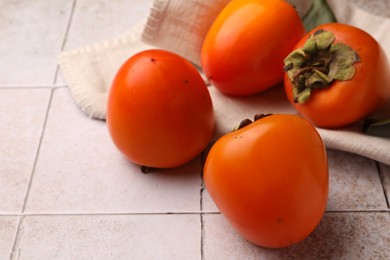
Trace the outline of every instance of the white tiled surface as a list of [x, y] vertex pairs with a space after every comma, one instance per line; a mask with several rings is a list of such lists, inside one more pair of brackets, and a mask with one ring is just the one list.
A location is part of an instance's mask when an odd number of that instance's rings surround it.
[[71, 11], [72, 1], [66, 0], [58, 0], [54, 1], [48, 0], [20, 1], [8, 0], [2, 0], [0, 3], [0, 15], [1, 19], [0, 36], [0, 55], [1, 59], [0, 66], [0, 84], [5, 85], [49, 85], [53, 83], [56, 66], [56, 57], [62, 46]]
[[65, 82], [57, 72], [56, 57], [61, 49], [69, 49], [114, 37], [145, 19], [152, 0], [89, 0], [2, 0], [0, 4], [0, 193], [0, 259], [231, 259], [390, 259], [390, 167], [355, 155], [337, 151], [328, 151], [330, 167], [330, 196], [326, 214], [320, 225], [308, 239], [292, 247], [281, 250], [271, 250], [254, 246], [238, 236], [219, 212], [203, 187], [201, 176], [201, 157], [178, 169], [162, 171], [145, 175], [118, 152], [109, 138], [105, 122], [87, 118], [73, 102]]
[[33, 216], [24, 218], [21, 222], [19, 229], [22, 235], [17, 242], [13, 255], [17, 259], [200, 259], [200, 215], [183, 215], [125, 215], [99, 216], [95, 215], [75, 216]]
[[18, 224], [20, 218], [19, 217], [11, 216], [0, 216], [0, 259], [8, 259], [14, 242]]
[[280, 249], [270, 249], [258, 247], [248, 243], [236, 233], [221, 215], [217, 214], [209, 214], [203, 216], [203, 228], [204, 226], [203, 238], [204, 248], [203, 246], [204, 259], [296, 259], [390, 259], [390, 251], [388, 248], [390, 241], [389, 235], [390, 223], [389, 213], [359, 212], [339, 212], [337, 213], [327, 213], [324, 217], [316, 230], [305, 240], [288, 248]]
[[49, 102], [51, 89], [45, 89], [31, 88], [22, 89], [0, 88], [0, 144], [1, 142], [0, 151], [0, 213], [17, 214], [21, 213], [29, 182], [34, 166], [36, 156], [42, 133], [45, 117]]
[[[199, 188], [201, 184], [199, 176], [201, 165], [199, 158], [191, 163], [178, 169], [162, 172], [158, 174], [143, 175], [138, 167], [131, 165], [116, 149], [110, 139], [105, 122], [86, 118], [74, 103], [67, 88], [59, 88], [54, 90], [51, 107], [47, 119], [44, 136], [35, 170], [28, 200], [26, 206], [26, 213], [101, 213], [114, 212], [118, 213], [129, 212], [135, 213], [172, 212], [199, 212]], [[184, 173], [175, 174], [180, 171]]]

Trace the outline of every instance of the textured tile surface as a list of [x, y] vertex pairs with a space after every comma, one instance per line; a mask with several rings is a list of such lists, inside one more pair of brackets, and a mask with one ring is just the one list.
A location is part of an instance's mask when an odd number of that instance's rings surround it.
[[[117, 1], [99, 0], [92, 1], [86, 0], [78, 0], [76, 3], [66, 42], [64, 46], [64, 50], [68, 50], [88, 46], [108, 40], [116, 38], [129, 30], [136, 25], [145, 21], [152, 3], [152, 0], [115, 0]], [[58, 74], [56, 81], [57, 84], [65, 84], [66, 82], [60, 70]]]
[[24, 202], [37, 151], [42, 132], [45, 116], [48, 106], [51, 89], [18, 89], [0, 88], [0, 188], [0, 213], [20, 213]]
[[125, 159], [117, 150], [111, 142], [105, 122], [89, 119], [80, 111], [71, 98], [67, 87], [55, 90], [44, 136], [29, 199], [27, 205], [27, 212], [153, 212], [199, 212], [200, 190], [201, 183], [200, 174], [200, 159], [196, 159], [190, 163], [178, 169], [162, 171], [157, 174], [142, 174], [139, 167], [134, 165]]
[[118, 0], [114, 1], [100, 0], [91, 1], [87, 0], [78, 0], [76, 4], [75, 10], [66, 44], [65, 45], [65, 49], [70, 49], [80, 47], [85, 45], [92, 44], [110, 39], [115, 38], [132, 28], [136, 24], [146, 20], [148, 13], [153, 1], [151, 0]]
[[219, 212], [219, 210], [213, 201], [208, 192], [206, 188], [202, 191], [202, 211], [204, 212], [208, 212], [212, 213]]
[[381, 182], [375, 162], [359, 156], [343, 152], [328, 150], [330, 184], [330, 188], [328, 206], [327, 210], [361, 210], [386, 209], [387, 207]]
[[21, 224], [21, 234], [13, 256], [17, 259], [143, 259], [200, 259], [200, 217], [196, 215], [136, 215], [102, 216], [29, 216], [24, 218]]
[[18, 217], [10, 216], [0, 216], [0, 259], [9, 259], [12, 250], [13, 244], [14, 238], [15, 240], [16, 231], [18, 223]]
[[390, 1], [386, 0], [376, 0], [372, 1], [364, 0], [349, 0], [355, 4], [359, 7], [371, 13], [385, 17], [390, 17]]
[[390, 256], [390, 235], [388, 231], [390, 228], [390, 215], [387, 213], [326, 213], [326, 214], [319, 226], [306, 240], [285, 249], [269, 249], [256, 246], [250, 243], [244, 239], [233, 230], [228, 222], [224, 219], [222, 215], [216, 214], [204, 215], [203, 220], [204, 230], [203, 245], [204, 259], [311, 259], [388, 259]]
[[70, 14], [72, 1], [68, 0], [36, 0], [32, 1], [24, 0], [15, 1], [11, 0], [2, 0], [0, 3], [0, 15], [1, 19], [0, 36], [0, 85], [29, 85], [52, 84], [53, 82], [57, 65], [56, 58], [61, 48], [63, 41]]

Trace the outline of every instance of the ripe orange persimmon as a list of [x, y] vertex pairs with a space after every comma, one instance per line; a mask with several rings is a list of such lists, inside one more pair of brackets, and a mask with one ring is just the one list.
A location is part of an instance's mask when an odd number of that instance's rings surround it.
[[384, 51], [376, 40], [366, 32], [353, 26], [339, 23], [332, 23], [319, 26], [311, 31], [296, 45], [295, 49], [285, 60], [285, 91], [290, 102], [301, 115], [319, 127], [333, 128], [347, 125], [362, 119], [384, 104], [390, 97], [390, 71], [389, 64]]
[[207, 87], [199, 73], [193, 65], [177, 54], [162, 50], [147, 50], [134, 55], [125, 62], [116, 75], [110, 90], [107, 111], [107, 121], [109, 132], [114, 143], [121, 152], [130, 160], [139, 165], [158, 168], [169, 168], [181, 165], [189, 161], [201, 153], [208, 144], [213, 134], [215, 121], [212, 103]]
[[206, 159], [204, 170], [204, 180], [207, 190], [222, 214], [241, 235], [253, 243], [265, 247], [277, 248], [289, 246], [306, 238], [318, 225], [325, 211], [328, 197], [328, 168], [326, 152], [321, 138], [314, 127], [307, 121], [296, 115], [271, 115], [260, 119], [238, 130], [226, 134], [213, 145]]
[[291, 52], [298, 41], [303, 37], [305, 31], [299, 16], [293, 6], [284, 0], [236, 0], [230, 2], [217, 17], [206, 35], [201, 52], [201, 62], [203, 70], [212, 84], [223, 93], [241, 96], [261, 92], [283, 81], [283, 59]]

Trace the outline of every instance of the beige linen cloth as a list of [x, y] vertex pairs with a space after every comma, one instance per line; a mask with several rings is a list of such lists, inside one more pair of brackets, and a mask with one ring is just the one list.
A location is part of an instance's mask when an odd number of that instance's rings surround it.
[[[107, 97], [111, 82], [116, 72], [122, 63], [132, 55], [142, 50], [153, 48], [160, 48], [169, 50], [177, 53], [199, 66], [199, 54], [204, 37], [213, 21], [220, 11], [230, 0], [190, 0], [186, 1], [178, 0], [155, 0], [146, 22], [138, 25], [114, 39], [68, 51], [62, 52], [58, 59], [62, 74], [69, 87], [72, 96], [81, 109], [91, 118], [100, 119], [105, 119]], [[289, 113], [296, 114], [295, 110], [291, 107], [284, 95], [283, 89], [280, 85], [262, 93], [247, 97], [231, 97], [221, 94], [212, 86], [208, 86], [213, 101], [217, 122], [215, 139], [230, 131], [244, 118], [252, 118], [255, 113]], [[345, 151], [361, 155], [386, 164], [390, 164], [390, 139], [369, 136], [362, 133], [362, 121], [350, 126], [335, 130], [317, 128], [327, 148]], [[367, 31], [380, 42], [390, 58], [390, 19], [373, 15], [343, 0], [328, 0], [339, 22], [351, 24]], [[302, 14], [308, 9], [308, 1], [302, 0], [290, 0], [298, 7], [298, 11]], [[390, 117], [390, 101], [384, 108], [376, 112], [377, 117], [383, 116]]]

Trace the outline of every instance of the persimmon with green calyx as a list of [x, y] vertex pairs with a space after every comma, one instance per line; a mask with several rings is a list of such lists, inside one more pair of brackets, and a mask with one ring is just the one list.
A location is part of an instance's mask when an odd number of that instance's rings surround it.
[[290, 102], [301, 115], [319, 127], [332, 128], [341, 127], [358, 121], [366, 117], [387, 102], [390, 97], [390, 68], [385, 52], [377, 41], [369, 33], [350, 25], [335, 23], [318, 26], [307, 34], [296, 46], [293, 52], [288, 55], [285, 60], [285, 77], [284, 84], [286, 94]]
[[201, 52], [201, 63], [205, 74], [213, 85], [220, 91], [226, 94], [237, 96], [249, 95], [263, 91], [283, 81], [283, 60], [293, 49], [296, 43], [302, 38], [305, 33], [304, 27], [297, 12], [291, 4], [282, 0], [237, 0], [229, 2], [215, 20], [209, 30], [204, 40]]
[[143, 172], [150, 168], [171, 168], [179, 166], [188, 162], [200, 154], [209, 143], [214, 131], [215, 121], [212, 101], [206, 85], [196, 68], [189, 62], [180, 56], [168, 51], [152, 49], [140, 52], [129, 58], [121, 67], [115, 76], [110, 90], [107, 108], [107, 123], [110, 135], [117, 148], [131, 161], [142, 166]]
[[204, 167], [203, 176], [207, 190], [222, 214], [238, 232], [245, 238], [256, 245], [273, 248], [287, 247], [304, 239], [317, 227], [326, 209], [329, 182], [327, 157], [325, 148], [321, 138], [315, 128], [307, 120], [295, 115], [280, 115], [257, 116], [255, 123], [248, 120], [242, 122], [240, 128], [221, 137], [211, 148], [207, 156]]

